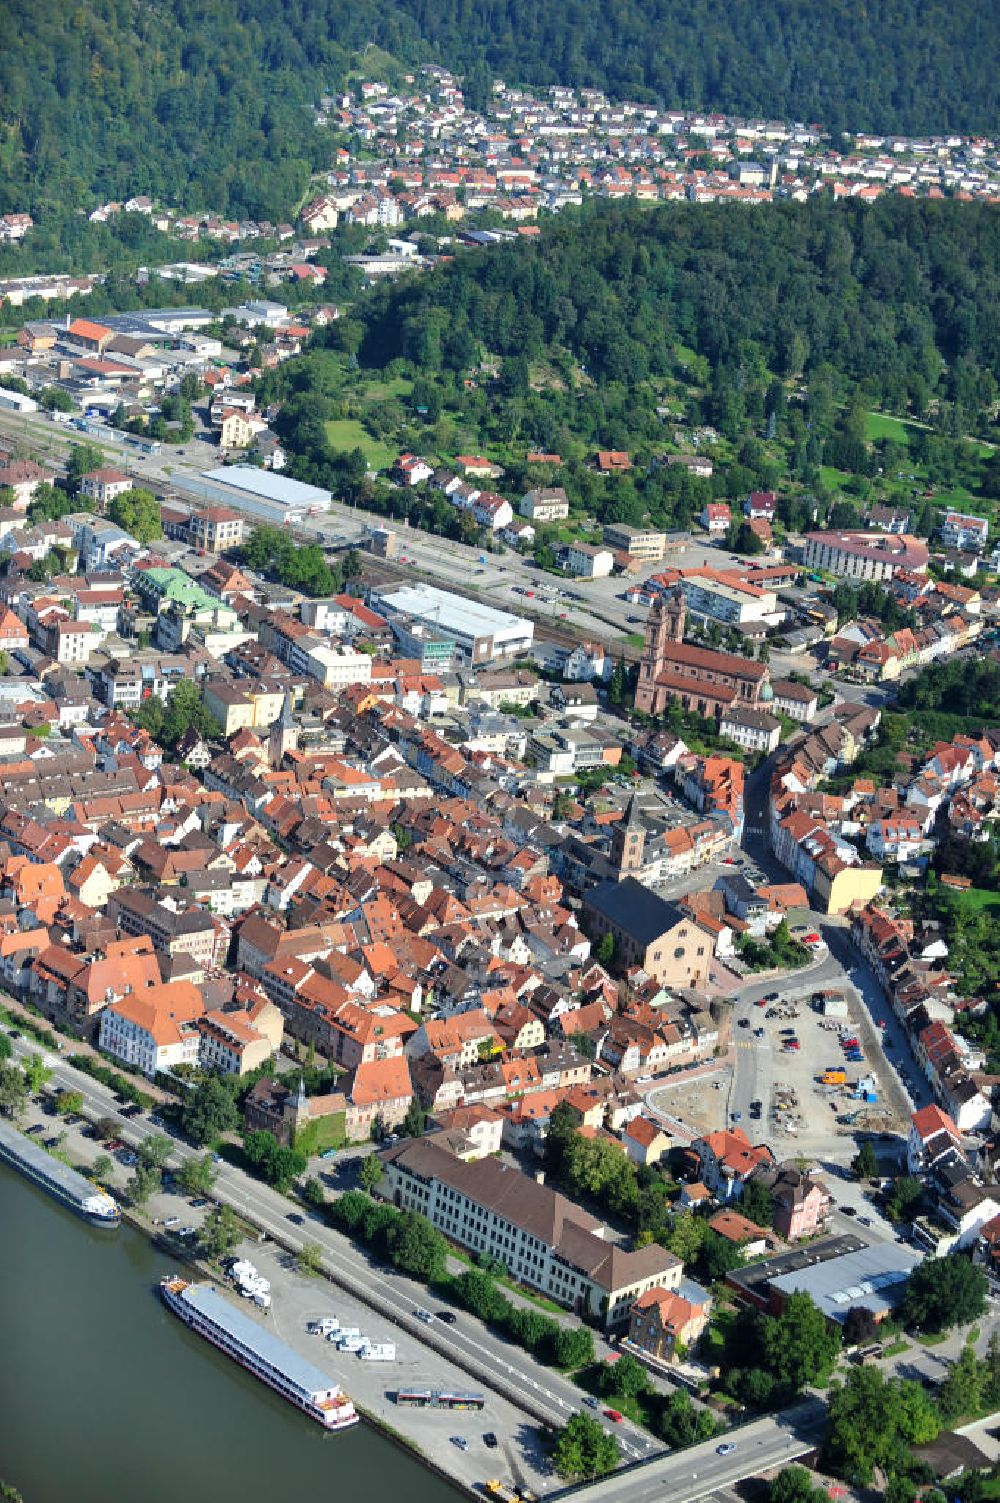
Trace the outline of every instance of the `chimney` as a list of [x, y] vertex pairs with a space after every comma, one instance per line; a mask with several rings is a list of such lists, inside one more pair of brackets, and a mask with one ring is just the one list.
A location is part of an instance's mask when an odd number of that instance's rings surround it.
[[546, 1174], [545, 1170], [539, 1170], [534, 1174], [535, 1182], [541, 1185], [545, 1185]]

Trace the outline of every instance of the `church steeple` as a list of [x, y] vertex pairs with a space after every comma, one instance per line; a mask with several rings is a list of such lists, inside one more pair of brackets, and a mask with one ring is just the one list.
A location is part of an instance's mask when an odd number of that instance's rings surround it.
[[281, 766], [286, 752], [296, 746], [298, 735], [298, 728], [294, 718], [290, 693], [286, 692], [280, 714], [269, 730], [269, 758], [271, 766], [276, 769]]

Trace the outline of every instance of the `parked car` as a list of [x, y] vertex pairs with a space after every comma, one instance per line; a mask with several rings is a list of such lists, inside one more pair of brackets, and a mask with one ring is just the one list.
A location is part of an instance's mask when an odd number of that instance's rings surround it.
[[487, 1448], [492, 1449], [496, 1449], [498, 1445], [498, 1440], [495, 1432], [485, 1432], [483, 1435], [483, 1441]]
[[621, 1413], [616, 1410], [608, 1408], [603, 1411], [606, 1418], [610, 1419], [613, 1423], [618, 1424], [622, 1423], [623, 1417]]
[[466, 1437], [460, 1436], [451, 1436], [451, 1443], [461, 1450], [466, 1452], [469, 1448], [469, 1443]]

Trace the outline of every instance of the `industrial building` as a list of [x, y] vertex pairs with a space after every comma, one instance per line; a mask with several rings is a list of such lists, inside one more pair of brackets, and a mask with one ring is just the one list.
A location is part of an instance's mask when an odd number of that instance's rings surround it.
[[248, 465], [233, 465], [200, 472], [198, 477], [188, 478], [179, 472], [171, 478], [176, 488], [191, 492], [204, 500], [234, 507], [262, 521], [276, 525], [298, 522], [307, 515], [318, 512], [329, 512], [332, 494], [327, 490], [300, 482], [274, 472]]
[[869, 1245], [853, 1234], [818, 1239], [786, 1254], [735, 1269], [725, 1279], [740, 1300], [774, 1314], [780, 1313], [791, 1293], [807, 1292], [830, 1322], [842, 1325], [851, 1307], [864, 1307], [880, 1322], [899, 1303], [910, 1275], [922, 1259], [910, 1249], [891, 1243], [880, 1242]]
[[406, 586], [371, 592], [370, 604], [392, 621], [404, 616], [411, 623], [433, 628], [435, 638], [449, 638], [454, 644], [453, 658], [457, 665], [484, 664], [496, 661], [508, 661], [529, 652], [533, 641], [533, 622], [468, 598], [425, 585]]

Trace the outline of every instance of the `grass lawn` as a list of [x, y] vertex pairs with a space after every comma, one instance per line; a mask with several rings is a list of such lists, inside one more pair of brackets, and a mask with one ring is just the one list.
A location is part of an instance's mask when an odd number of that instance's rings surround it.
[[632, 632], [627, 634], [625, 639], [628, 644], [640, 650], [644, 647], [645, 639], [644, 634]]
[[897, 1355], [907, 1350], [909, 1346], [909, 1342], [903, 1339], [898, 1339], [883, 1347], [882, 1353], [883, 1357], [889, 1357]]
[[[546, 1312], [556, 1316], [564, 1316], [567, 1312], [565, 1308], [551, 1301], [542, 1295], [519, 1284], [508, 1276], [490, 1272], [489, 1276], [495, 1284], [502, 1287]], [[449, 1247], [450, 1254], [471, 1268], [479, 1270], [480, 1266], [466, 1249], [452, 1243]]]
[[942, 1332], [935, 1334], [917, 1334], [916, 1339], [921, 1345], [930, 1347], [939, 1345], [945, 1342], [948, 1338], [950, 1332]]
[[945, 889], [958, 905], [972, 912], [976, 912], [1000, 910], [1000, 894], [994, 891], [986, 889], [972, 888], [963, 891], [949, 887]]
[[904, 445], [909, 443], [912, 430], [923, 425], [879, 412], [868, 412], [865, 416], [865, 426], [866, 436], [869, 441], [888, 439]]
[[369, 435], [358, 420], [353, 419], [328, 420], [324, 425], [328, 441], [335, 449], [348, 450], [361, 448], [370, 466], [380, 469], [385, 468], [392, 464], [397, 456], [397, 452]]
[[346, 1113], [340, 1112], [313, 1121], [302, 1131], [296, 1135], [295, 1146], [300, 1148], [310, 1156], [316, 1155], [330, 1148], [339, 1149], [346, 1144]]
[[387, 381], [375, 383], [364, 390], [364, 397], [373, 401], [377, 401], [408, 396], [413, 392], [413, 380], [405, 377], [397, 377]]
[[850, 478], [849, 474], [829, 466], [820, 466], [820, 475], [822, 483], [827, 489], [835, 490], [842, 489], [846, 481]]

